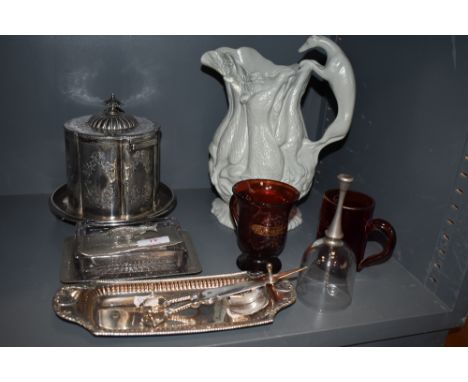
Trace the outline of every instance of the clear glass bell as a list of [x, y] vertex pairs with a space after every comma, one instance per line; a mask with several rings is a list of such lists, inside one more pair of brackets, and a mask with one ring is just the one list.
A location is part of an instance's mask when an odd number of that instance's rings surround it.
[[351, 304], [356, 270], [356, 262], [354, 253], [343, 240], [343, 235], [341, 227], [341, 213], [345, 195], [353, 179], [350, 175], [340, 174], [338, 178], [340, 182], [340, 195], [335, 216], [330, 226], [326, 231], [325, 237], [317, 240], [306, 249], [300, 266], [308, 268], [298, 276], [297, 292], [299, 300], [308, 306], [320, 312], [334, 311], [344, 309]]
[[351, 303], [356, 269], [354, 254], [342, 240], [329, 241], [326, 237], [313, 243], [305, 253], [302, 262], [301, 266], [308, 266], [307, 270], [301, 273], [298, 279], [297, 292], [299, 298], [302, 302], [318, 311], [323, 312], [344, 309]]

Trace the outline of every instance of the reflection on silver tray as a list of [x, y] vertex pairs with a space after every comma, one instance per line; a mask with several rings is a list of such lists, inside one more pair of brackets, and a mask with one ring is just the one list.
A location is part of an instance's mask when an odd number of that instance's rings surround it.
[[270, 293], [266, 286], [254, 295], [262, 297], [255, 305], [250, 293], [242, 305], [238, 300], [231, 304], [230, 298], [221, 299], [210, 305], [203, 305], [196, 309], [192, 308], [181, 311], [171, 316], [162, 318], [155, 306], [147, 306], [142, 301], [154, 300], [158, 301], [181, 300], [186, 296], [208, 289], [232, 285], [251, 280], [245, 272], [240, 273], [200, 277], [194, 277], [134, 282], [128, 282], [94, 285], [73, 285], [65, 286], [58, 290], [53, 301], [53, 309], [60, 318], [79, 324], [96, 336], [133, 336], [195, 333], [225, 330], [267, 324], [273, 322], [275, 315], [282, 309], [294, 303], [296, 299], [295, 289], [289, 281], [283, 280], [275, 284], [275, 293]]
[[[163, 216], [169, 213], [176, 205], [176, 196], [168, 186], [162, 183], [160, 183], [154, 210], [148, 213], [130, 218], [131, 219], [120, 219], [116, 218], [111, 220], [107, 220], [103, 218], [98, 221], [95, 221], [95, 224], [102, 224], [108, 226], [117, 226], [125, 224], [136, 223], [141, 222]], [[58, 217], [63, 220], [74, 223], [81, 221], [85, 218], [80, 213], [72, 208], [69, 202], [69, 196], [67, 186], [63, 185], [50, 195], [49, 202], [50, 210]]]
[[[187, 250], [187, 254], [183, 262], [180, 263], [178, 267], [173, 267], [163, 266], [158, 272], [158, 269], [153, 269], [146, 274], [134, 274], [131, 278], [135, 280], [149, 278], [153, 278], [175, 276], [181, 276], [200, 273], [202, 269], [196, 252], [188, 232], [181, 231], [182, 238]], [[73, 236], [65, 240], [61, 267], [60, 278], [62, 283], [85, 283], [89, 282], [98, 283], [121, 282], [125, 279], [119, 278], [90, 278], [82, 273], [78, 264], [75, 260], [75, 240]]]

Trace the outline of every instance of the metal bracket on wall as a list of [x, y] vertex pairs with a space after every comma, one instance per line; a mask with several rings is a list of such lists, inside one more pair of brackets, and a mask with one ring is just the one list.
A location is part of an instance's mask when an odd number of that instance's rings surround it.
[[463, 283], [468, 274], [468, 210], [467, 206], [468, 186], [468, 137], [467, 137], [461, 159], [458, 167], [451, 197], [437, 240], [433, 257], [427, 271], [425, 282], [426, 287], [439, 297], [452, 310], [457, 302]]

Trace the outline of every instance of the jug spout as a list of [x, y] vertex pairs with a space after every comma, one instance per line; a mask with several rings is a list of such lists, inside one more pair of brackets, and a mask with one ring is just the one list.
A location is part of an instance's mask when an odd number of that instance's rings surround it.
[[[216, 51], [208, 51], [203, 54], [201, 58], [201, 63], [206, 66], [211, 68], [219, 72], [222, 67], [220, 60], [219, 55]], [[224, 73], [219, 73], [222, 74]]]

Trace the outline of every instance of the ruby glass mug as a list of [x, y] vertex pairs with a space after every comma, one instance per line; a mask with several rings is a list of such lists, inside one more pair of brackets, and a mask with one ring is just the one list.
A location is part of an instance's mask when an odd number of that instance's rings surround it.
[[[364, 267], [385, 262], [391, 257], [396, 244], [396, 235], [395, 230], [391, 224], [385, 220], [373, 218], [375, 202], [370, 196], [362, 193], [351, 190], [347, 192], [344, 202], [342, 213], [342, 230], [344, 235], [343, 239], [353, 251], [356, 257], [357, 270], [361, 271]], [[339, 190], [335, 189], [326, 191], [323, 197], [320, 213], [320, 219], [317, 234], [317, 238], [325, 237], [325, 230], [329, 227], [335, 213], [339, 195]], [[365, 257], [365, 250], [368, 241], [375, 241], [382, 245], [382, 251], [376, 254]]]

